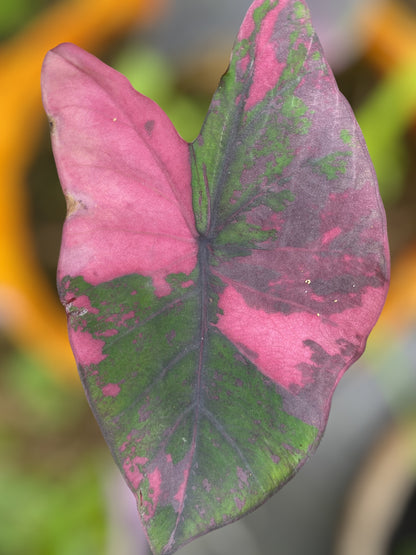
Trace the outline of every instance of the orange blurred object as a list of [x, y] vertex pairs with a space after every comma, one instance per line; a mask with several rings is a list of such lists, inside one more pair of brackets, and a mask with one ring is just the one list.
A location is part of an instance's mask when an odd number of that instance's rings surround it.
[[375, 368], [383, 370], [385, 366], [386, 354], [403, 347], [403, 343], [416, 329], [416, 243], [403, 251], [394, 263], [391, 275], [391, 282], [385, 305], [374, 329], [368, 339], [366, 351]]
[[104, 47], [109, 40], [121, 35], [133, 25], [147, 22], [159, 12], [164, 0], [72, 0], [56, 4], [40, 16], [18, 34], [0, 47], [0, 101], [1, 111], [0, 144], [0, 324], [2, 330], [14, 343], [38, 356], [55, 375], [72, 378], [76, 376], [75, 365], [67, 337], [65, 313], [58, 301], [55, 292], [50, 288], [35, 256], [32, 237], [28, 225], [25, 183], [27, 168], [34, 158], [45, 118], [41, 103], [40, 74], [43, 58], [47, 51], [62, 42], [73, 42], [86, 49], [95, 52]]
[[392, 331], [399, 335], [408, 329], [416, 327], [416, 244], [403, 252], [393, 266], [391, 284], [385, 306], [376, 329], [388, 333]]
[[403, 2], [391, 0], [373, 7], [362, 16], [363, 31], [368, 40], [366, 56], [375, 67], [383, 72], [388, 72], [403, 64], [407, 64], [412, 61], [416, 63], [416, 11], [407, 6]]

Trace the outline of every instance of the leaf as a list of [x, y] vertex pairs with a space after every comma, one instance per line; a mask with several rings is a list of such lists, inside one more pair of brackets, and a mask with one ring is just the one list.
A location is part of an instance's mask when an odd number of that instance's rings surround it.
[[133, 90], [124, 77], [73, 45], [61, 45], [47, 55], [43, 70], [44, 105], [51, 122], [54, 153], [68, 207], [58, 271], [59, 293], [68, 314], [70, 340], [89, 401], [116, 461], [137, 499], [139, 512], [154, 553], [169, 554], [197, 536], [224, 525], [254, 509], [291, 478], [317, 447], [326, 424], [332, 393], [343, 372], [360, 356], [385, 299], [389, 270], [385, 219], [371, 162], [351, 109], [339, 92], [310, 23], [308, 11], [303, 1], [254, 1], [237, 36], [229, 68], [218, 87], [199, 137], [190, 146], [179, 137], [167, 117], [153, 102]]
[[[49, 3], [39, 3], [30, 1], [25, 4], [32, 10], [44, 5], [44, 11], [16, 34], [1, 42], [0, 49], [0, 79], [3, 84], [0, 88], [0, 104], [2, 108], [2, 120], [0, 136], [0, 251], [0, 318], [2, 330], [17, 349], [29, 352], [39, 357], [44, 363], [44, 367], [69, 383], [76, 380], [75, 366], [67, 339], [65, 318], [53, 291], [40, 266], [32, 236], [33, 230], [26, 211], [29, 169], [39, 148], [43, 119], [39, 88], [32, 85], [37, 82], [41, 61], [46, 51], [64, 37], [77, 41], [86, 48], [100, 49], [108, 45], [109, 40], [114, 40], [132, 26], [144, 25], [161, 10], [161, 1], [154, 0], [150, 3], [146, 0], [91, 0], [76, 3], [71, 0]], [[11, 3], [7, 1], [1, 3], [0, 14], [0, 28], [4, 22], [4, 11], [11, 12], [21, 1]]]

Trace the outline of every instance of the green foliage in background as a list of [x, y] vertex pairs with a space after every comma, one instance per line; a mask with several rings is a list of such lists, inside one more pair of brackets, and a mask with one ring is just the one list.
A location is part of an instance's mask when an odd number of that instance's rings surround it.
[[0, 40], [4, 39], [12, 34], [49, 4], [51, 4], [50, 0], [2, 0], [0, 3]]
[[380, 189], [384, 202], [389, 203], [398, 201], [403, 193], [405, 174], [410, 162], [404, 147], [404, 139], [405, 133], [416, 113], [416, 62], [412, 61], [411, 63], [404, 64], [383, 79], [356, 113], [358, 121], [363, 132], [378, 178]]
[[[0, 552], [5, 555], [101, 555], [105, 552], [106, 528], [105, 502], [97, 448], [90, 449], [86, 444], [89, 437], [81, 438], [77, 437], [85, 416], [89, 418], [89, 410], [78, 391], [50, 377], [29, 357], [17, 354], [10, 356], [2, 366], [0, 381], [0, 493]], [[76, 459], [82, 445], [83, 454]]]
[[193, 141], [199, 133], [209, 102], [209, 98], [199, 99], [189, 96], [179, 91], [176, 85], [176, 77], [175, 72], [167, 59], [156, 50], [145, 47], [132, 43], [124, 48], [121, 52], [111, 63], [113, 67], [125, 75], [136, 90], [154, 100], [167, 114], [182, 137], [189, 142]]

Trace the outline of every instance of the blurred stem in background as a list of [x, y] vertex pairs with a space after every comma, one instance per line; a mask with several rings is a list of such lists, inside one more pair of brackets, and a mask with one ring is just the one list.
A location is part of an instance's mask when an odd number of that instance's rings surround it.
[[61, 42], [73, 42], [93, 52], [100, 51], [134, 24], [146, 22], [157, 14], [162, 4], [161, 0], [82, 0], [73, 0], [54, 4], [0, 47], [0, 102], [1, 110], [0, 147], [0, 252], [1, 259], [0, 290], [0, 323], [2, 330], [14, 343], [38, 356], [56, 374], [75, 377], [73, 358], [67, 340], [65, 316], [41, 270], [35, 256], [28, 220], [25, 183], [27, 169], [34, 157], [45, 119], [41, 104], [39, 79], [42, 60], [47, 51]]

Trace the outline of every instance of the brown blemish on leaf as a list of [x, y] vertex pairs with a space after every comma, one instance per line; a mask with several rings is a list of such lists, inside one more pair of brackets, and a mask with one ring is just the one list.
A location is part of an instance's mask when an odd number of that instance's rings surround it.
[[69, 217], [79, 210], [79, 208], [86, 208], [84, 204], [80, 201], [75, 199], [70, 195], [69, 194], [65, 194], [65, 198], [66, 202], [67, 212], [66, 216]]
[[48, 116], [48, 120], [50, 131], [50, 133], [52, 136], [55, 131], [55, 120], [50, 116]]

